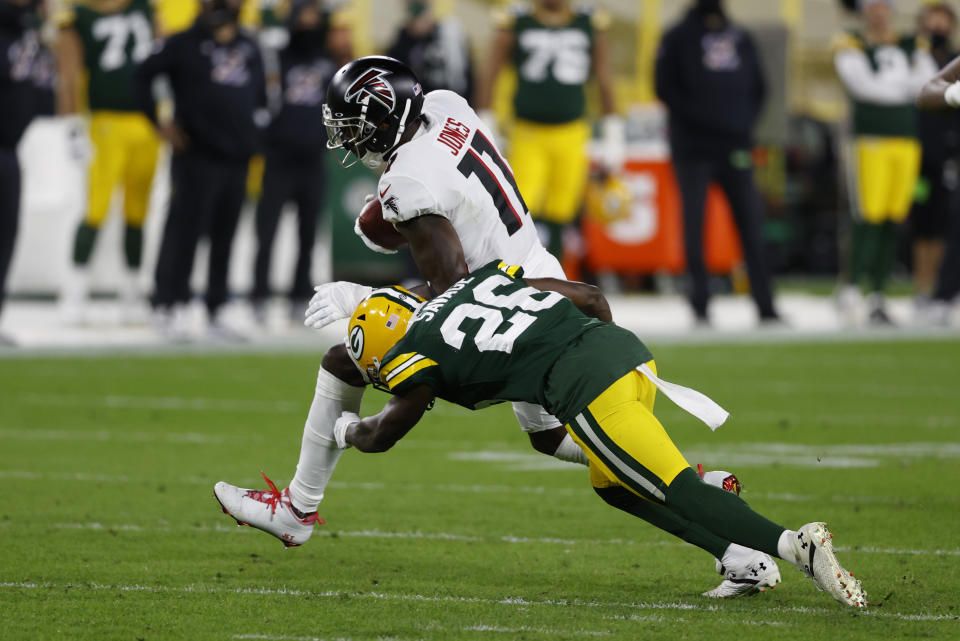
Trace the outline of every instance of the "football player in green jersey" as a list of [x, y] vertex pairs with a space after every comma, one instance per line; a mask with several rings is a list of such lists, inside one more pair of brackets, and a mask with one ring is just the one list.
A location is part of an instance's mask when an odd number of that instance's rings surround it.
[[924, 82], [936, 74], [937, 68], [924, 38], [899, 34], [895, 28], [890, 0], [862, 0], [859, 4], [865, 30], [842, 33], [835, 38], [835, 68], [851, 100], [852, 143], [849, 153], [854, 216], [847, 282], [837, 290], [837, 304], [846, 322], [859, 323], [862, 280], [869, 285], [868, 320], [873, 325], [891, 325], [884, 301], [885, 286], [895, 258], [899, 226], [909, 213], [920, 169], [921, 149], [917, 136], [916, 113], [913, 101]]
[[726, 412], [700, 393], [659, 379], [650, 351], [634, 334], [613, 324], [607, 302], [597, 287], [549, 278], [522, 280], [522, 269], [493, 262], [465, 276], [440, 295], [424, 303], [399, 288], [376, 290], [358, 306], [348, 326], [347, 348], [358, 369], [374, 384], [395, 394], [379, 414], [366, 418], [344, 411], [333, 431], [339, 447], [353, 446], [364, 452], [387, 451], [419, 421], [437, 397], [473, 410], [506, 399], [540, 404], [560, 419], [589, 458], [591, 484], [606, 502], [630, 513], [639, 501], [660, 505], [668, 516], [656, 524], [708, 550], [733, 542], [791, 562], [842, 604], [860, 608], [868, 605], [860, 582], [841, 566], [834, 553], [830, 534], [822, 522], [809, 523], [792, 532], [758, 514], [736, 495], [704, 482], [686, 461], [652, 411], [657, 389], [715, 429], [726, 419]]
[[624, 126], [616, 111], [606, 32], [612, 20], [607, 13], [571, 6], [570, 0], [535, 0], [532, 9], [521, 5], [510, 11], [497, 14], [498, 28], [483, 76], [477, 88], [477, 112], [497, 131], [491, 109], [496, 77], [503, 66], [511, 62], [517, 70], [517, 86], [513, 101], [515, 116], [509, 147], [509, 159], [520, 191], [537, 223], [549, 251], [560, 258], [563, 250], [563, 229], [573, 222], [581, 208], [588, 175], [590, 127], [585, 118], [586, 105], [585, 86], [591, 78], [596, 80], [603, 117], [603, 160], [610, 172], [618, 172], [624, 156]]
[[154, 39], [154, 18], [151, 0], [75, 0], [56, 17], [59, 30], [57, 49], [59, 77], [58, 112], [70, 119], [72, 145], [77, 156], [84, 156], [87, 122], [81, 115], [80, 99], [82, 78], [86, 77], [87, 106], [90, 112], [89, 133], [92, 149], [88, 180], [88, 200], [83, 219], [75, 233], [72, 256], [73, 266], [65, 280], [61, 300], [63, 317], [69, 322], [81, 321], [89, 287], [88, 267], [98, 232], [107, 216], [114, 190], [120, 185], [123, 190], [125, 272], [122, 276], [119, 292], [126, 320], [133, 320], [145, 310], [138, 284], [143, 232], [159, 148], [159, 140], [150, 123], [136, 108], [132, 88], [133, 69], [152, 51]]

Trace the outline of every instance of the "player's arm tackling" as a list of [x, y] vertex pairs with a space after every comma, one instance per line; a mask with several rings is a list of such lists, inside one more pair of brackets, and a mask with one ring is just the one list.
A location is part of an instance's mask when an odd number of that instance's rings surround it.
[[341, 447], [352, 445], [362, 452], [370, 453], [387, 451], [417, 423], [435, 398], [433, 392], [427, 385], [418, 385], [401, 396], [394, 396], [378, 414], [361, 419], [355, 415], [344, 413], [335, 425], [335, 435]]
[[542, 291], [555, 291], [570, 299], [578, 309], [587, 315], [605, 322], [612, 322], [612, 314], [607, 300], [599, 288], [582, 282], [568, 281], [551, 278], [529, 278], [524, 280], [531, 286]]

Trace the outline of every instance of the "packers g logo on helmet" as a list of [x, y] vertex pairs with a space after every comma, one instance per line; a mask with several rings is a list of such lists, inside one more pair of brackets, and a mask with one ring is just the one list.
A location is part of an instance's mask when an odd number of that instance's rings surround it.
[[364, 334], [362, 326], [357, 325], [352, 328], [349, 336], [348, 343], [349, 350], [352, 357], [357, 360], [362, 356], [364, 344]]
[[397, 342], [404, 336], [415, 311], [424, 300], [403, 288], [395, 286], [372, 291], [358, 306], [348, 324], [348, 333], [345, 342], [350, 357], [367, 380], [377, 388], [386, 389], [379, 379], [379, 370], [384, 357]]

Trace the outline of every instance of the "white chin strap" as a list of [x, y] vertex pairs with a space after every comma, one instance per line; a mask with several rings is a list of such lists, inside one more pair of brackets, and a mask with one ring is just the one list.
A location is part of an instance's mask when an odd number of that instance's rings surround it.
[[391, 149], [397, 146], [405, 130], [405, 123], [411, 107], [411, 100], [408, 98], [405, 103], [405, 107], [400, 120], [400, 124], [394, 141], [390, 148]]
[[[405, 106], [397, 133], [393, 142], [389, 147], [387, 152], [381, 153], [370, 152], [365, 150], [363, 154], [359, 159], [362, 164], [371, 169], [378, 169], [382, 167], [384, 163], [384, 157], [388, 152], [393, 150], [398, 144], [405, 130], [405, 123], [411, 107], [411, 99], [406, 99]], [[365, 117], [367, 106], [366, 100], [362, 105], [361, 117]]]

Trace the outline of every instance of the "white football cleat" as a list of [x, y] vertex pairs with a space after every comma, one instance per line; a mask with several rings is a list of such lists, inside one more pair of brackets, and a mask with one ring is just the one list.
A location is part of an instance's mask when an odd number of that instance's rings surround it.
[[303, 518], [298, 517], [293, 511], [289, 494], [289, 487], [280, 492], [274, 483], [261, 472], [269, 487], [268, 491], [241, 488], [219, 481], [214, 488], [214, 494], [221, 506], [223, 512], [234, 518], [238, 524], [254, 527], [270, 534], [281, 540], [285, 547], [299, 546], [308, 541], [312, 534], [314, 525], [326, 522], [315, 512], [307, 515]]
[[842, 567], [834, 553], [832, 541], [833, 536], [823, 522], [813, 522], [804, 525], [792, 534], [792, 542], [795, 558], [795, 564], [808, 577], [812, 579], [819, 590], [827, 592], [842, 604], [854, 607], [865, 608], [868, 604], [867, 595], [859, 580], [855, 579], [853, 574]]
[[716, 566], [717, 572], [725, 578], [715, 589], [703, 593], [703, 596], [714, 598], [731, 598], [756, 594], [774, 588], [781, 580], [778, 566], [770, 555], [735, 544], [730, 544], [721, 561], [717, 559]]

